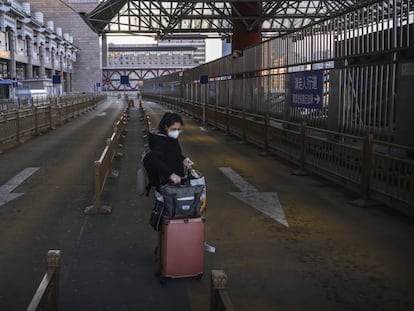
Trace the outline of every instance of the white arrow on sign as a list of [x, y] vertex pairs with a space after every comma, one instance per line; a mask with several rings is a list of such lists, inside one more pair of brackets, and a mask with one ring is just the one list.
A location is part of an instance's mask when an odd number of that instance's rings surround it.
[[317, 94], [315, 98], [314, 99], [317, 104], [319, 104], [319, 103], [321, 99], [319, 95]]
[[4, 185], [0, 186], [0, 206], [1, 206], [19, 197], [25, 193], [10, 193], [40, 168], [38, 167], [28, 167], [12, 178], [6, 183]]
[[220, 167], [219, 170], [234, 183], [235, 186], [239, 188], [241, 192], [228, 192], [233, 196], [256, 209], [265, 214], [287, 227], [289, 226], [280, 203], [278, 196], [276, 192], [259, 192], [254, 186], [250, 184], [246, 181], [235, 171], [230, 167]]

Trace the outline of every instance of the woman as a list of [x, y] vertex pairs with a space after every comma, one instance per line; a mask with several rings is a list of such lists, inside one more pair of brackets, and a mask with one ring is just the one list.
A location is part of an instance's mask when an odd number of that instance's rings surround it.
[[178, 139], [182, 131], [183, 123], [181, 116], [175, 113], [166, 112], [162, 118], [156, 130], [149, 133], [148, 139], [149, 143], [150, 151], [144, 158], [144, 165], [147, 170], [149, 179], [149, 184], [159, 190], [160, 185], [170, 182], [177, 184], [181, 184], [181, 178], [184, 174], [184, 167], [191, 167], [194, 163], [188, 158], [183, 155]]

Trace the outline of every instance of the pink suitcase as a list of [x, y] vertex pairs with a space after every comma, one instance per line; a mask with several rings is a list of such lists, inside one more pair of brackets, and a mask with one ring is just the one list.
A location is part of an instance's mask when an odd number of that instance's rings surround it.
[[189, 277], [195, 276], [201, 278], [204, 272], [204, 252], [205, 230], [205, 220], [202, 216], [197, 218], [175, 219], [162, 218], [162, 226], [158, 238], [157, 257], [159, 265], [158, 274], [160, 278], [160, 282], [164, 282], [166, 277], [174, 278]]

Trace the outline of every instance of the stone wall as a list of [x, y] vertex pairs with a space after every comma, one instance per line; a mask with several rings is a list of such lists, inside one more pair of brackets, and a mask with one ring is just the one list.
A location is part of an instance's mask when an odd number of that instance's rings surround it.
[[63, 33], [69, 33], [73, 38], [73, 44], [81, 50], [77, 55], [77, 61], [73, 65], [73, 76], [72, 80], [73, 86], [73, 91], [78, 92], [82, 91], [93, 92], [95, 83], [101, 82], [102, 78], [101, 62], [99, 38], [98, 34], [92, 31], [79, 15], [80, 12], [90, 12], [98, 5], [98, 1], [89, 3], [68, 3], [69, 1], [62, 2], [57, 0], [30, 0], [32, 17], [36, 11], [44, 13], [44, 23], [47, 24], [47, 21], [53, 20], [55, 29], [60, 26], [63, 30]]

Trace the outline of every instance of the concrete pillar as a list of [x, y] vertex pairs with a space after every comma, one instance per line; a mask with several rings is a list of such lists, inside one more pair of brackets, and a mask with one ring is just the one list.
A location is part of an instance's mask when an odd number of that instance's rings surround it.
[[262, 11], [262, 6], [261, 2], [255, 1], [250, 2], [233, 2], [233, 16], [248, 16], [253, 18], [243, 20], [241, 19], [235, 19], [232, 40], [232, 51], [240, 50], [240, 51], [257, 44], [262, 42], [261, 28], [262, 24], [262, 20], [258, 21], [257, 22], [257, 18], [260, 18]]
[[73, 75], [72, 70], [69, 74], [69, 78], [70, 92], [73, 92]]
[[338, 132], [340, 129], [340, 113], [339, 109], [340, 97], [340, 79], [341, 69], [331, 69], [329, 75], [329, 101], [328, 106], [329, 104], [328, 115], [328, 130]]
[[102, 67], [107, 67], [108, 65], [108, 61], [107, 50], [108, 52], [107, 45], [107, 40], [106, 35], [104, 32], [101, 37], [102, 41], [102, 52], [101, 50], [102, 56]]
[[[60, 71], [61, 75], [61, 79], [64, 80], [65, 79], [65, 75], [63, 69], [64, 71], [64, 59], [62, 54], [60, 52], [58, 55], [59, 59]], [[63, 82], [65, 81], [61, 81], [62, 83], [63, 90], [61, 91], [63, 92], [67, 91], [66, 87], [66, 83]]]
[[69, 92], [69, 84], [68, 86], [69, 73], [67, 72], [63, 72], [63, 80], [64, 92]]
[[73, 90], [72, 78], [73, 78], [72, 74], [73, 66], [72, 62], [69, 58], [67, 61], [67, 66], [68, 70], [66, 76], [66, 82], [65, 80], [66, 88], [67, 92], [72, 92]]
[[8, 31], [9, 42], [10, 58], [8, 64], [8, 71], [10, 74], [10, 78], [16, 78], [17, 74], [16, 69], [16, 57], [15, 53], [16, 47], [16, 35], [14, 31], [10, 29]]
[[32, 79], [33, 77], [33, 40], [29, 37], [27, 37], [26, 40], [27, 50], [28, 62], [26, 65], [26, 79]]
[[40, 45], [39, 46], [39, 59], [40, 63], [39, 72], [39, 78], [44, 78], [46, 77], [45, 66], [45, 48], [43, 44], [42, 44]]
[[59, 60], [61, 71], [65, 70], [64, 69], [64, 56], [61, 52], [59, 55]]
[[53, 48], [51, 49], [50, 50], [50, 56], [52, 68], [51, 70], [51, 74], [52, 76], [56, 74], [55, 62], [56, 56], [55, 49]]

